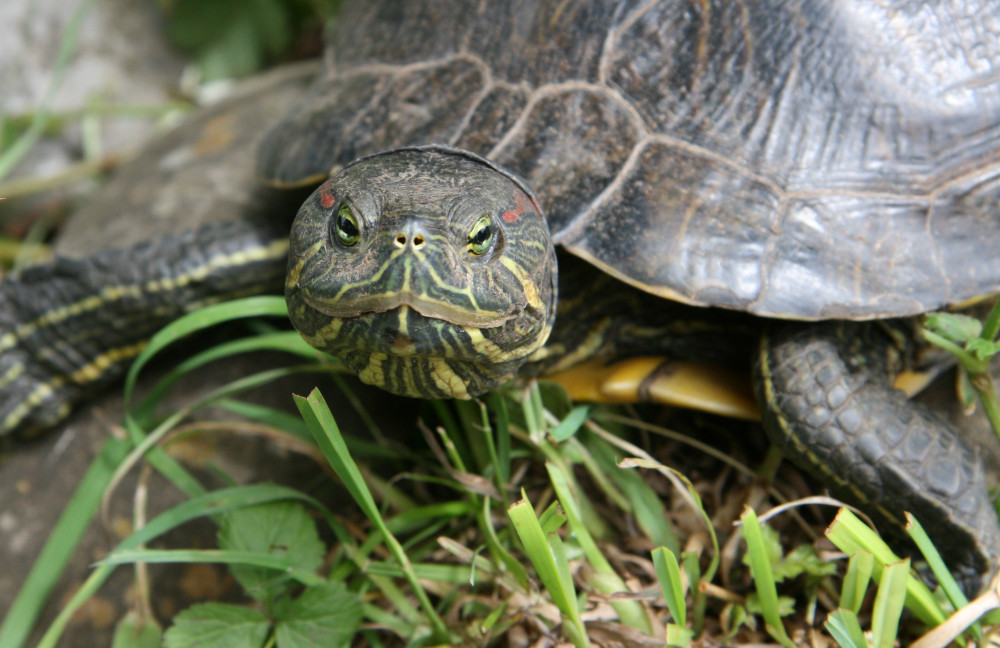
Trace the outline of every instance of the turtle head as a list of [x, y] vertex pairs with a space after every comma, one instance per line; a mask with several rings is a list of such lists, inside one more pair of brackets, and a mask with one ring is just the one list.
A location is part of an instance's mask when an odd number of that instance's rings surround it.
[[555, 315], [556, 267], [554, 248], [537, 200], [520, 179], [472, 153], [440, 146], [400, 148], [354, 161], [320, 186], [299, 210], [292, 229], [286, 296], [292, 323], [310, 344], [336, 356], [365, 382], [407, 396], [469, 398], [511, 378], [528, 357], [546, 342]]

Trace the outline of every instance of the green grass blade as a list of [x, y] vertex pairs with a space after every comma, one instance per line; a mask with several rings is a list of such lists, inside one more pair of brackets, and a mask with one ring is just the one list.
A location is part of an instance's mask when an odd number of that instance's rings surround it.
[[768, 632], [775, 639], [788, 648], [794, 648], [794, 644], [788, 636], [781, 619], [776, 586], [761, 526], [753, 509], [747, 507], [741, 517], [743, 537], [746, 541], [751, 570]]
[[[561, 537], [554, 532], [547, 535], [549, 549], [553, 558], [553, 562], [559, 583], [559, 589], [567, 594], [566, 608], [576, 611], [575, 619], [579, 619], [579, 602], [574, 595], [575, 589], [566, 549]], [[576, 624], [582, 629], [582, 623]]]
[[365, 482], [362, 473], [351, 456], [344, 439], [326, 403], [318, 389], [314, 389], [308, 397], [294, 396], [296, 405], [327, 460], [366, 516], [370, 518], [383, 533], [389, 532], [376, 502]]
[[870, 648], [856, 614], [852, 611], [840, 608], [831, 613], [823, 626], [837, 642], [841, 648]]
[[[126, 377], [125, 390], [125, 427], [135, 448], [120, 468], [119, 473], [126, 471], [142, 455], [163, 475], [189, 496], [197, 496], [203, 494], [203, 488], [182, 466], [156, 446], [165, 434], [190, 412], [218, 400], [299, 370], [295, 368], [284, 368], [261, 372], [232, 382], [212, 392], [199, 401], [174, 413], [147, 435], [143, 429], [147, 417], [156, 406], [156, 402], [175, 381], [190, 371], [208, 361], [253, 348], [276, 348], [290, 352], [298, 349], [303, 353], [304, 342], [291, 333], [264, 335], [219, 345], [183, 362], [154, 388], [153, 393], [136, 407], [131, 407], [131, 397], [141, 369], [155, 354], [184, 337], [220, 323], [242, 318], [269, 316], [287, 317], [287, 309], [282, 298], [274, 296], [262, 296], [231, 301], [206, 307], [182, 317], [157, 332], [133, 363]], [[310, 350], [307, 354], [315, 358], [315, 352]]]
[[[481, 467], [481, 473], [485, 475], [491, 473], [498, 492], [505, 505], [509, 505], [507, 494], [506, 483], [509, 478], [510, 471], [509, 460], [509, 447], [504, 455], [503, 461], [501, 461], [501, 452], [497, 445], [497, 440], [490, 419], [489, 410], [485, 404], [477, 403], [479, 409], [480, 419], [479, 424], [473, 427], [481, 433], [487, 460]], [[473, 447], [479, 447], [479, 444], [473, 444]], [[509, 435], [506, 440], [509, 442]]]
[[564, 441], [576, 434], [588, 418], [590, 409], [589, 406], [578, 406], [571, 411], [557, 426], [550, 431], [551, 436], [558, 442]]
[[654, 566], [662, 592], [672, 617], [678, 625], [685, 626], [687, 621], [685, 593], [679, 565], [675, 554], [666, 547], [659, 547], [652, 552]]
[[123, 541], [110, 553], [109, 557], [119, 550], [130, 550], [148, 543], [164, 533], [182, 524], [199, 517], [214, 516], [243, 507], [283, 500], [301, 501], [320, 510], [324, 509], [322, 503], [295, 489], [273, 484], [264, 484], [239, 486], [217, 490], [181, 503], [158, 515]]
[[[466, 565], [427, 563], [415, 563], [412, 567], [419, 578], [440, 583], [445, 583], [458, 585], [468, 583], [470, 579], [470, 568]], [[405, 576], [401, 567], [396, 562], [374, 561], [366, 563], [365, 574], [370, 575], [376, 575], [397, 578]], [[480, 575], [486, 574], [485, 570], [479, 569]]]
[[435, 609], [415, 573], [404, 548], [391, 533], [377, 505], [349, 451], [329, 408], [319, 391], [315, 388], [308, 397], [294, 396], [296, 404], [325, 457], [362, 510], [382, 535], [383, 539], [393, 556], [399, 563], [433, 630], [434, 635], [438, 641], [446, 641], [450, 638], [447, 628]]
[[675, 555], [680, 553], [680, 543], [670, 521], [661, 498], [637, 470], [622, 470], [617, 464], [620, 454], [609, 444], [603, 441], [588, 444], [595, 460], [600, 468], [623, 495], [628, 507], [624, 510], [634, 515], [637, 524], [650, 540], [653, 546], [664, 546], [671, 550]]
[[559, 559], [565, 560], [565, 555], [561, 550], [557, 556], [556, 549], [562, 549], [562, 541], [556, 542], [557, 536], [552, 535], [552, 544], [548, 539], [540, 521], [525, 493], [522, 490], [522, 499], [508, 508], [508, 515], [530, 561], [553, 602], [562, 613], [567, 633], [577, 648], [585, 648], [589, 646], [572, 582], [563, 576], [569, 573], [568, 564], [558, 565]]
[[690, 645], [695, 636], [692, 630], [674, 623], [668, 623], [666, 629], [666, 636], [667, 646], [683, 648]]
[[508, 550], [500, 539], [494, 526], [491, 513], [491, 499], [484, 497], [478, 518], [480, 529], [484, 532], [487, 545], [491, 552], [508, 571], [521, 589], [527, 591], [529, 587], [529, 581], [526, 569], [516, 557]]
[[[908, 534], [924, 557], [935, 576], [942, 590], [954, 609], [959, 610], [965, 608], [969, 603], [967, 598], [944, 562], [940, 554], [918, 520], [908, 512], [905, 512], [907, 522], [906, 529]], [[978, 621], [970, 625], [968, 629], [978, 642], [982, 636], [982, 627]]]
[[126, 411], [125, 426], [134, 447], [116, 471], [113, 482], [117, 482], [143, 456], [153, 467], [187, 495], [194, 497], [204, 494], [204, 488], [191, 474], [157, 445], [165, 436], [171, 430], [193, 411], [227, 397], [270, 382], [277, 379], [300, 371], [298, 367], [283, 367], [255, 373], [232, 381], [210, 392], [199, 400], [174, 412], [147, 435], [139, 423]]
[[[842, 551], [849, 555], [862, 551], [870, 552], [875, 559], [873, 573], [874, 579], [880, 583], [885, 565], [896, 563], [899, 559], [878, 535], [847, 509], [841, 509], [826, 532], [827, 537]], [[947, 616], [929, 588], [918, 579], [912, 577], [907, 579], [907, 595], [906, 606], [922, 621], [927, 625], [933, 627], [943, 622]]]
[[134, 361], [127, 374], [125, 384], [125, 403], [130, 404], [139, 373], [152, 357], [173, 343], [191, 334], [217, 325], [224, 322], [251, 317], [280, 317], [287, 318], [287, 307], [282, 297], [271, 295], [245, 298], [207, 306], [182, 317], [163, 328], [152, 337], [145, 348]]
[[300, 439], [314, 443], [312, 436], [304, 422], [300, 417], [282, 410], [272, 407], [235, 399], [222, 399], [216, 403], [216, 406], [239, 416], [280, 430]]
[[924, 557], [949, 601], [956, 610], [966, 606], [969, 602], [950, 571], [945, 564], [941, 556], [917, 519], [907, 512], [906, 517], [907, 522], [906, 529], [908, 534]]
[[[601, 552], [593, 538], [581, 519], [578, 503], [570, 487], [569, 481], [562, 469], [551, 462], [546, 462], [546, 468], [569, 525], [592, 567], [599, 576], [594, 583], [596, 590], [606, 595], [629, 591], [625, 584]], [[652, 627], [643, 608], [637, 601], [623, 600], [610, 602], [623, 624], [652, 635]]]
[[126, 549], [111, 553], [97, 564], [104, 565], [126, 565], [140, 562], [160, 564], [176, 564], [207, 563], [237, 565], [273, 570], [276, 572], [276, 577], [291, 578], [306, 586], [317, 586], [326, 583], [325, 579], [313, 573], [297, 568], [294, 559], [279, 555], [246, 551], [198, 549], [193, 550]]
[[[240, 354], [266, 350], [279, 351], [291, 354], [303, 355], [305, 342], [296, 331], [281, 331], [267, 334], [262, 334], [233, 340], [216, 345], [180, 362], [170, 369], [140, 402], [132, 408], [133, 417], [140, 422], [150, 417], [155, 406], [178, 381], [196, 369], [209, 363]], [[309, 355], [315, 357], [315, 352]], [[182, 328], [177, 331], [186, 330]]]
[[[510, 416], [507, 405], [507, 401], [496, 392], [489, 396], [490, 409], [496, 417], [494, 440], [497, 457], [494, 461], [497, 477], [498, 486], [502, 492], [507, 491], [505, 487], [511, 477], [511, 449]], [[509, 501], [504, 503], [509, 506]]]
[[852, 612], [856, 615], [860, 611], [872, 574], [875, 559], [871, 553], [862, 550], [853, 554], [849, 561], [842, 586], [839, 607]]
[[881, 581], [876, 596], [872, 612], [872, 628], [873, 648], [892, 648], [895, 642], [901, 614], [906, 600], [907, 584], [910, 578], [909, 572], [910, 562], [908, 558], [902, 561], [889, 565], [884, 568]]

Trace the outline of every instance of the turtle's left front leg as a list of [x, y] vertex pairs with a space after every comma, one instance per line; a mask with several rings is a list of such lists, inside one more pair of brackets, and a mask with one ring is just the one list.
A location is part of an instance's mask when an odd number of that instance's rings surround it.
[[891, 383], [893, 373], [901, 369], [907, 352], [898, 345], [904, 336], [893, 335], [893, 323], [880, 322], [777, 325], [761, 338], [754, 383], [764, 422], [772, 441], [792, 460], [818, 475], [834, 492], [893, 524], [902, 525], [904, 511], [910, 511], [930, 533], [942, 555], [954, 566], [970, 567], [981, 573], [992, 569], [1000, 557], [1000, 525], [988, 494], [985, 470], [973, 446], [951, 424], [909, 399]]

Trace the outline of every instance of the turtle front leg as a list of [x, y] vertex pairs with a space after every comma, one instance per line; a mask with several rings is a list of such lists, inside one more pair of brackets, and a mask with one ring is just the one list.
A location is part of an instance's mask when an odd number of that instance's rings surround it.
[[942, 555], [954, 566], [984, 572], [993, 568], [1000, 557], [1000, 525], [988, 494], [986, 472], [973, 447], [953, 426], [892, 387], [890, 373], [899, 369], [901, 353], [885, 322], [775, 326], [761, 338], [754, 383], [766, 428], [773, 442], [792, 460], [819, 475], [836, 494], [895, 524], [902, 524], [904, 511], [910, 511], [931, 534]]
[[46, 430], [64, 419], [76, 403], [94, 396], [121, 377], [152, 334], [172, 320], [201, 305], [252, 294], [279, 290], [286, 265], [287, 239], [276, 238], [245, 223], [235, 221], [202, 227], [131, 248], [110, 250], [82, 259], [57, 258], [0, 280], [0, 438], [9, 435], [27, 437]]

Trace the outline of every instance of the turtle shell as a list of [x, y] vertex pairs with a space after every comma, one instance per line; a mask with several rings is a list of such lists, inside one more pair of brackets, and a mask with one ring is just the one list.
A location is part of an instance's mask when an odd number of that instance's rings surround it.
[[325, 175], [359, 156], [402, 145], [442, 143], [477, 152], [525, 179], [538, 195], [558, 244], [633, 285], [664, 297], [777, 317], [859, 319], [914, 314], [1000, 288], [1000, 0], [866, 2], [862, 0], [610, 2], [606, 0], [541, 0], [511, 3], [470, 3], [465, 0], [399, 1], [347, 3], [328, 35], [327, 70], [308, 98], [270, 132], [259, 151], [258, 174], [275, 185], [299, 184]]

